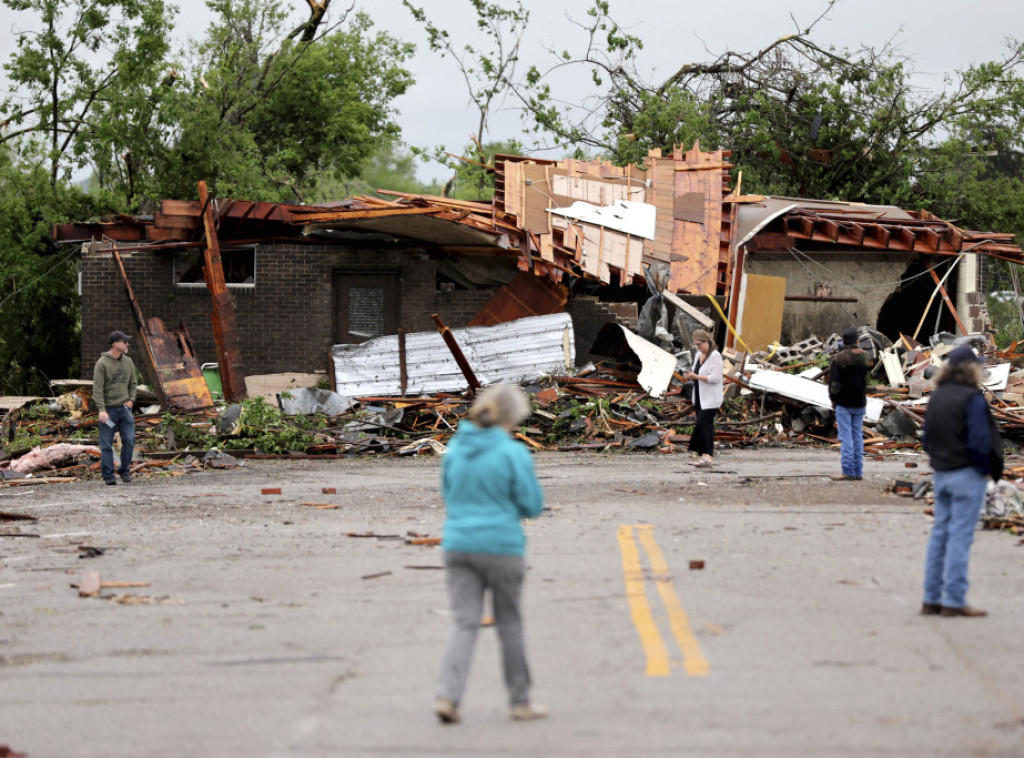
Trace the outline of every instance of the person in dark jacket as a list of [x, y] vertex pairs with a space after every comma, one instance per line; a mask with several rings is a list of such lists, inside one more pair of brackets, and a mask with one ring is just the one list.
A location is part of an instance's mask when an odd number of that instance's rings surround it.
[[469, 419], [461, 422], [442, 463], [441, 488], [447, 510], [442, 543], [453, 624], [449, 634], [435, 695], [435, 713], [443, 724], [460, 722], [458, 708], [465, 688], [477, 636], [483, 614], [485, 591], [490, 590], [495, 624], [501, 644], [504, 675], [512, 720], [528, 720], [545, 717], [547, 711], [530, 703], [530, 677], [526, 659], [521, 614], [521, 598], [525, 567], [525, 539], [520, 520], [538, 516], [543, 508], [543, 497], [528, 449], [508, 433], [529, 415], [529, 403], [521, 389], [513, 385], [495, 385], [482, 392], [469, 411]]
[[868, 364], [864, 352], [859, 346], [859, 335], [856, 327], [849, 327], [842, 332], [843, 347], [831, 361], [829, 372], [829, 393], [834, 409], [841, 447], [841, 474], [830, 477], [835, 481], [863, 479], [863, 436], [862, 427], [865, 412]]
[[969, 345], [961, 345], [948, 354], [946, 365], [937, 380], [937, 386], [930, 396], [925, 418], [924, 445], [933, 469], [934, 523], [927, 549], [922, 614], [929, 615], [979, 617], [988, 614], [966, 604], [969, 553], [985, 496], [988, 477], [1000, 478], [1002, 457], [1001, 441], [989, 408], [979, 387], [981, 379], [980, 360]]

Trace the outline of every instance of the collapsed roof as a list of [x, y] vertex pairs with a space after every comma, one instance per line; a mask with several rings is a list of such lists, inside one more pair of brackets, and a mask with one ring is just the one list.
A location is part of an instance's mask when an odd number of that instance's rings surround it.
[[[544, 160], [509, 155], [497, 156], [494, 169], [497, 190], [491, 203], [382, 191], [394, 200], [363, 196], [317, 206], [229, 199], [211, 199], [217, 233], [224, 244], [366, 239], [403, 244], [424, 244], [450, 255], [494, 254], [515, 257], [521, 270], [558, 280], [564, 275], [606, 283], [643, 283], [647, 266], [663, 263], [669, 273], [665, 288], [673, 292], [727, 296], [738, 286], [742, 268], [740, 249], [782, 249], [803, 240], [853, 248], [947, 256], [969, 251], [1022, 264], [1024, 255], [1011, 234], [964, 230], [925, 211], [906, 211], [890, 206], [739, 194], [731, 189], [729, 151], [701, 151], [697, 143], [691, 150], [651, 151], [645, 167], [620, 167], [604, 161]], [[54, 227], [55, 240], [93, 242], [101, 249], [115, 243], [120, 250], [203, 247], [203, 206], [199, 201], [163, 200], [160, 211], [149, 216], [115, 216], [96, 223], [61, 224]]]

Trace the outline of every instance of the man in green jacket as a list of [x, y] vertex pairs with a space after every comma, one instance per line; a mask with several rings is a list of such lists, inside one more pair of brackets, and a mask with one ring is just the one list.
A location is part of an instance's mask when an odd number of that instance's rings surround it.
[[132, 410], [136, 396], [137, 381], [134, 364], [127, 354], [130, 336], [120, 331], [114, 331], [109, 336], [110, 351], [102, 354], [95, 364], [93, 382], [93, 400], [99, 412], [99, 430], [101, 457], [101, 472], [104, 482], [109, 485], [116, 485], [113, 451], [113, 441], [115, 430], [120, 434], [121, 443], [120, 467], [116, 472], [126, 484], [131, 482], [130, 466], [132, 461], [135, 435], [135, 428]]

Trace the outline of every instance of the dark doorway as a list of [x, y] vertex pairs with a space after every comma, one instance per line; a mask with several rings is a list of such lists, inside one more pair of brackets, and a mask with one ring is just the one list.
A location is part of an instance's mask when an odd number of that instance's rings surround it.
[[334, 307], [334, 344], [356, 344], [378, 336], [397, 333], [399, 316], [399, 276], [393, 273], [358, 273], [338, 271], [333, 276]]
[[[913, 337], [920, 323], [920, 331], [917, 335], [917, 341], [927, 344], [929, 336], [939, 331], [956, 332], [956, 324], [940, 293], [936, 292], [936, 282], [927, 270], [930, 262], [941, 280], [956, 259], [928, 259], [921, 257], [912, 262], [903, 275], [899, 287], [882, 306], [878, 316], [877, 329], [893, 341], [899, 340], [900, 333]], [[954, 297], [957, 287], [958, 269], [954, 271], [943, 284], [944, 289]], [[936, 293], [930, 304], [933, 293]]]

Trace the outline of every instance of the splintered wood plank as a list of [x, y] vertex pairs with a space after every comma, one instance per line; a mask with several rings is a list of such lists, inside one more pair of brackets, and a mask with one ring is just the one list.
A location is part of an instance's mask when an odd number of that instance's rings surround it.
[[540, 249], [541, 258], [546, 261], [551, 262], [555, 262], [555, 255], [552, 234], [548, 233], [539, 235]]

